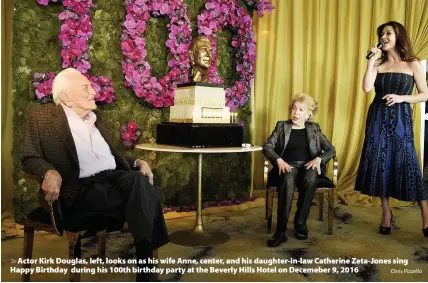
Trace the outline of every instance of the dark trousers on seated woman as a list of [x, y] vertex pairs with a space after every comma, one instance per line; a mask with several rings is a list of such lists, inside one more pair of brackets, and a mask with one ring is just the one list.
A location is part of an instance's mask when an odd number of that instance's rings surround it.
[[297, 203], [297, 208], [294, 220], [294, 224], [295, 228], [301, 227], [305, 227], [308, 216], [309, 216], [310, 208], [316, 189], [318, 175], [316, 170], [310, 169], [306, 169], [305, 165], [308, 161], [296, 161], [287, 163], [292, 167], [293, 167], [291, 172], [282, 173], [279, 177], [280, 183], [278, 197], [277, 228], [276, 233], [280, 233], [285, 232], [292, 205], [293, 197], [296, 187], [298, 187], [299, 195]]

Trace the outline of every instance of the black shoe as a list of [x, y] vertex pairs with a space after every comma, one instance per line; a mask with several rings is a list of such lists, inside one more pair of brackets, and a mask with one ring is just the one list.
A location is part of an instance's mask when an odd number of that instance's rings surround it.
[[287, 237], [285, 234], [285, 232], [281, 232], [279, 233], [275, 233], [273, 237], [267, 241], [267, 245], [270, 247], [276, 247], [280, 245], [281, 243], [286, 242], [288, 238]]
[[379, 233], [383, 235], [389, 235], [391, 231], [391, 226], [393, 222], [393, 214], [391, 209], [390, 211], [391, 215], [390, 220], [390, 225], [389, 227], [385, 227], [380, 225], [379, 228]]
[[307, 225], [301, 224], [296, 224], [295, 226], [295, 230], [296, 238], [300, 240], [304, 240], [308, 239], [308, 230], [306, 226]]
[[422, 230], [422, 231], [424, 235], [424, 237], [428, 237], [428, 227], [423, 229]]

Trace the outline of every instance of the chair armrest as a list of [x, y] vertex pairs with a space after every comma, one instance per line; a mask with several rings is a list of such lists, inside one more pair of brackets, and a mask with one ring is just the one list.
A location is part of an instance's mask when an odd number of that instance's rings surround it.
[[[54, 232], [60, 237], [63, 233], [63, 229], [62, 229], [60, 221], [62, 220], [62, 212], [60, 202], [59, 200], [56, 201], [50, 204], [44, 200], [41, 204], [41, 205], [49, 215], [49, 217], [51, 221], [51, 225]], [[41, 189], [41, 187], [43, 180], [41, 176], [33, 175], [34, 174], [23, 173], [23, 176], [28, 179], [36, 181], [39, 185]]]
[[[333, 172], [332, 181], [335, 187], [337, 186], [338, 168], [339, 164], [338, 163], [338, 159], [336, 155], [335, 157], [334, 155], [332, 165], [333, 163]], [[269, 167], [269, 163], [268, 161], [264, 161], [264, 185], [266, 188], [268, 177]]]
[[264, 186], [266, 189], [268, 177], [269, 167], [268, 168], [269, 164], [269, 162], [268, 161], [264, 161]]
[[40, 185], [43, 181], [41, 176], [40, 176], [27, 173], [23, 172], [25, 173], [22, 173], [22, 176], [28, 179], [38, 182]]
[[335, 187], [337, 186], [338, 167], [338, 161], [337, 156], [334, 156], [333, 159], [333, 176], [332, 180]]

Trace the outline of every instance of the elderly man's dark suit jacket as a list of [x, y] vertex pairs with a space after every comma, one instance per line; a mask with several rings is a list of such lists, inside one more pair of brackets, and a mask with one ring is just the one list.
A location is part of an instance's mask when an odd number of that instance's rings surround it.
[[[62, 186], [60, 192], [60, 198], [70, 206], [80, 190], [78, 184], [80, 171], [78, 158], [75, 145], [65, 112], [61, 105], [47, 104], [36, 108], [29, 113], [28, 118], [26, 132], [22, 149], [22, 164], [25, 172], [42, 177], [47, 170], [54, 169], [58, 171], [62, 178]], [[131, 170], [132, 158], [126, 159], [116, 150], [111, 145], [111, 137], [108, 129], [104, 127], [97, 121], [96, 126], [108, 144], [116, 162], [116, 169]]]
[[[278, 172], [277, 161], [277, 159], [281, 157], [288, 143], [292, 127], [291, 119], [286, 121], [278, 121], [274, 130], [263, 147], [263, 153], [267, 159], [271, 162], [274, 168], [271, 172], [275, 171]], [[320, 157], [324, 166], [328, 160], [335, 156], [336, 152], [334, 147], [324, 135], [321, 130], [319, 124], [314, 122], [305, 122], [306, 131], [308, 140], [310, 153], [312, 158]], [[278, 177], [278, 173], [274, 174]], [[323, 168], [322, 172], [325, 173]]]

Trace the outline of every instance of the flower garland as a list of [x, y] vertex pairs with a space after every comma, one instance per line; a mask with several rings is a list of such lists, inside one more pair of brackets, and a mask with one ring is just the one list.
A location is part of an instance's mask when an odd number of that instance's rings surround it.
[[[191, 38], [190, 22], [187, 16], [187, 7], [183, 0], [125, 0], [126, 19], [124, 23], [121, 40], [121, 48], [125, 58], [122, 62], [122, 69], [125, 76], [125, 86], [132, 87], [137, 97], [143, 99], [157, 108], [172, 106], [175, 89], [175, 84], [187, 82], [190, 65], [188, 54]], [[226, 26], [231, 26], [238, 29], [237, 34], [232, 40], [232, 45], [237, 51], [237, 62], [236, 67], [239, 77], [232, 87], [226, 89], [226, 103], [233, 111], [244, 104], [249, 98], [249, 93], [254, 75], [255, 51], [254, 35], [252, 29], [252, 21], [246, 10], [239, 6], [235, 0], [211, 0], [205, 4], [206, 9], [198, 18], [198, 33], [211, 36], [213, 48], [213, 63], [209, 70], [210, 82], [215, 83], [223, 83], [223, 79], [218, 75], [216, 65], [216, 33]], [[111, 103], [116, 99], [111, 80], [105, 76], [97, 77], [87, 74], [90, 67], [87, 42], [92, 36], [92, 28], [90, 18], [90, 10], [93, 6], [92, 0], [61, 0], [66, 9], [58, 15], [62, 22], [61, 31], [59, 37], [62, 43], [61, 55], [63, 59], [62, 68], [74, 67], [85, 75], [91, 82], [96, 92], [95, 100], [98, 102]], [[152, 16], [158, 16], [166, 15], [171, 19], [168, 28], [170, 32], [166, 45], [174, 57], [167, 63], [171, 69], [168, 74], [159, 79], [150, 76], [150, 65], [144, 60], [147, 54], [145, 47], [145, 39], [141, 36], [146, 28], [146, 23]], [[36, 89], [36, 97], [41, 102], [46, 102], [50, 100], [52, 95], [52, 84], [55, 74], [51, 72], [46, 74], [38, 73], [33, 73], [33, 85]], [[273, 7], [268, 0], [244, 0], [247, 5], [257, 10], [259, 16], [263, 17], [263, 11], [272, 11]], [[46, 5], [50, 2], [62, 2], [58, 0], [36, 0], [41, 5]]]
[[198, 16], [198, 33], [209, 36], [213, 45], [213, 63], [209, 70], [210, 82], [221, 83], [221, 78], [217, 75], [215, 39], [216, 35], [222, 28], [229, 26], [237, 28], [237, 31], [232, 39], [231, 45], [236, 48], [236, 70], [238, 74], [238, 79], [232, 87], [226, 89], [226, 105], [232, 110], [236, 110], [246, 102], [250, 96], [250, 91], [254, 74], [254, 68], [256, 56], [255, 51], [255, 43], [251, 17], [248, 15], [247, 11], [236, 3], [235, 0], [211, 0], [205, 4], [206, 10]]
[[[97, 77], [89, 75], [88, 72], [92, 65], [89, 63], [88, 46], [87, 42], [92, 36], [92, 27], [90, 19], [91, 14], [90, 9], [94, 7], [91, 0], [82, 1], [78, 0], [63, 0], [62, 3], [67, 9], [59, 14], [59, 18], [62, 22], [59, 38], [62, 43], [61, 55], [63, 60], [62, 68], [72, 67], [76, 69], [86, 76], [91, 82], [92, 86], [96, 92], [95, 101], [103, 103], [111, 103], [116, 99], [114, 90], [110, 79], [106, 77], [102, 76]], [[52, 97], [52, 84], [55, 74], [51, 72], [47, 74], [33, 73], [33, 85], [36, 89], [36, 96], [39, 101], [43, 103], [49, 101]], [[48, 5], [49, 2], [62, 2], [58, 0], [36, 0], [39, 5]]]
[[121, 125], [120, 129], [122, 144], [124, 146], [127, 148], [134, 148], [136, 144], [137, 140], [141, 134], [141, 132], [137, 125], [135, 121], [131, 121], [129, 122]]
[[32, 82], [33, 86], [36, 90], [36, 96], [37, 100], [41, 103], [46, 103], [51, 100], [52, 100], [52, 85], [55, 74], [52, 72], [50, 72], [46, 74], [40, 73], [33, 73], [32, 76]]
[[[175, 92], [175, 84], [188, 81], [188, 75], [190, 67], [190, 63], [188, 53], [190, 44], [192, 40], [191, 35], [190, 22], [187, 16], [187, 7], [183, 0], [125, 0], [126, 18], [121, 38], [121, 46], [122, 52], [125, 58], [122, 62], [122, 69], [126, 80], [125, 87], [132, 87], [137, 97], [143, 99], [150, 104], [157, 108], [172, 106]], [[151, 16], [160, 16], [167, 15], [170, 19], [168, 26], [170, 33], [166, 45], [173, 55], [167, 64], [171, 69], [166, 75], [158, 80], [156, 77], [150, 77], [150, 71], [151, 67], [145, 59], [147, 53], [145, 47], [145, 39], [142, 35], [146, 29], [146, 24]]]
[[268, 11], [269, 13], [273, 11], [274, 7], [270, 1], [264, 0], [244, 0], [248, 6], [253, 8], [257, 11], [258, 15], [260, 18], [263, 17], [263, 11]]

